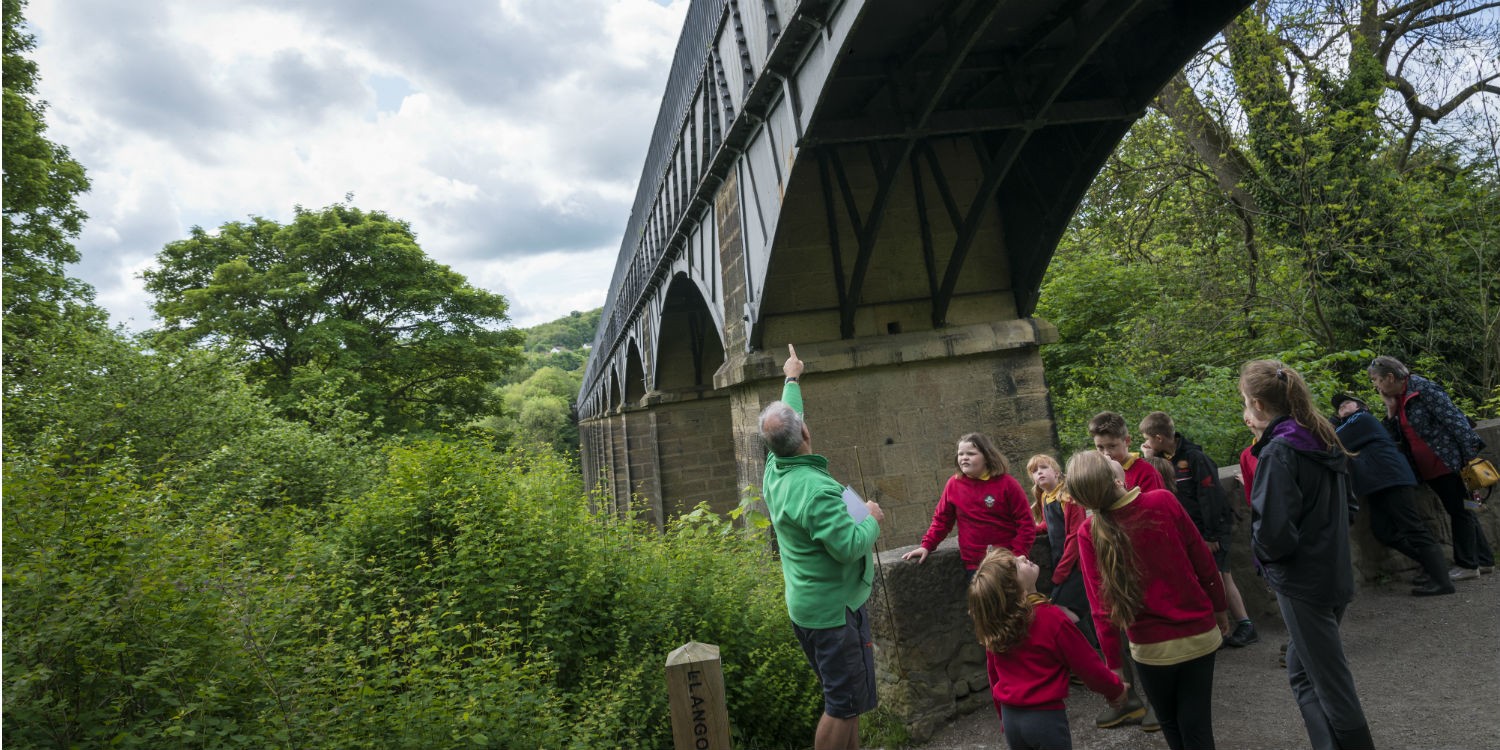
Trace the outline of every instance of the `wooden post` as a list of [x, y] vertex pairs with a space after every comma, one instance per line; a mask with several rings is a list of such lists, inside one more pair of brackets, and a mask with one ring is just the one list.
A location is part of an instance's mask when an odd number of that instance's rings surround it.
[[690, 641], [669, 654], [666, 660], [666, 671], [675, 750], [731, 750], [730, 736], [721, 663], [717, 646]]

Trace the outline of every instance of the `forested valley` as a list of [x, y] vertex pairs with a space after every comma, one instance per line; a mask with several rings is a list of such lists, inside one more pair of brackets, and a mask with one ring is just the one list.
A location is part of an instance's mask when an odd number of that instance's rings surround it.
[[[257, 218], [198, 229], [162, 248], [145, 278], [159, 326], [138, 334], [110, 326], [88, 287], [67, 274], [85, 217], [76, 199], [90, 188], [86, 168], [48, 136], [22, 1], [4, 0], [3, 734], [14, 748], [133, 747], [278, 748], [661, 748], [671, 744], [662, 660], [686, 640], [721, 644], [736, 741], [743, 747], [805, 747], [820, 710], [820, 691], [787, 625], [779, 569], [748, 510], [723, 519], [701, 509], [661, 530], [591, 512], [578, 464], [574, 400], [599, 314], [595, 309], [522, 331], [507, 325], [507, 301], [427, 257], [404, 220], [346, 204], [298, 210], [287, 224]], [[1222, 463], [1247, 442], [1234, 380], [1246, 358], [1279, 357], [1307, 374], [1318, 395], [1369, 390], [1363, 369], [1373, 354], [1394, 354], [1443, 384], [1474, 418], [1500, 416], [1500, 22], [1488, 2], [1350, 3], [1258, 2], [1170, 84], [1116, 150], [1083, 202], [1048, 271], [1037, 315], [1057, 325], [1061, 340], [1042, 349], [1064, 452], [1082, 447], [1081, 424], [1105, 407], [1135, 418], [1162, 408]]]

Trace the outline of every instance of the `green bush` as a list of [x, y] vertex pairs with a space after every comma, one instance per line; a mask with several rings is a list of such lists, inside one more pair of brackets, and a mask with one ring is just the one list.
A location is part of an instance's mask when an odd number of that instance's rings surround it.
[[[661, 747], [671, 744], [664, 674], [666, 654], [691, 639], [721, 646], [731, 715], [740, 736], [767, 745], [801, 745], [812, 732], [820, 704], [817, 686], [794, 640], [785, 615], [779, 570], [763, 543], [729, 532], [728, 521], [698, 515], [698, 523], [675, 526], [667, 533], [591, 515], [570, 462], [552, 452], [494, 453], [476, 444], [430, 442], [393, 449], [386, 479], [363, 497], [343, 503], [331, 532], [335, 559], [322, 567], [332, 572], [318, 607], [305, 616], [320, 618], [325, 662], [356, 670], [376, 701], [385, 701], [412, 670], [422, 672], [421, 684], [439, 690], [475, 648], [506, 668], [491, 676], [471, 675], [458, 682], [513, 680], [502, 689], [530, 708], [518, 716], [548, 715], [565, 726], [571, 747]], [[426, 662], [420, 654], [451, 656]]]
[[5, 538], [4, 736], [8, 747], [216, 747], [255, 746], [248, 731], [254, 724], [256, 686], [232, 627], [226, 590], [233, 579], [222, 554], [233, 531], [222, 527], [186, 528], [172, 518], [167, 497], [109, 466], [63, 474], [45, 466], [7, 461], [4, 474]]
[[691, 639], [720, 646], [736, 740], [751, 747], [804, 746], [817, 720], [820, 695], [786, 621], [779, 570], [766, 545], [702, 508], [666, 531], [593, 515], [570, 457], [545, 449], [495, 452], [482, 437], [376, 442], [334, 391], [309, 396], [302, 421], [286, 421], [246, 387], [235, 367], [208, 354], [149, 352], [111, 331], [57, 329], [25, 380], [7, 380], [4, 503], [4, 733], [15, 747], [348, 747], [653, 748], [671, 744], [664, 669], [666, 654]]

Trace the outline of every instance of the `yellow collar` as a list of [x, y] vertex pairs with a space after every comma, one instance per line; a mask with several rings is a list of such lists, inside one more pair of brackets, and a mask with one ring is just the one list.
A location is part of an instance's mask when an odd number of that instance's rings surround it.
[[1127, 492], [1118, 500], [1109, 506], [1108, 510], [1112, 511], [1119, 510], [1137, 499], [1141, 493], [1140, 488], [1136, 488]]

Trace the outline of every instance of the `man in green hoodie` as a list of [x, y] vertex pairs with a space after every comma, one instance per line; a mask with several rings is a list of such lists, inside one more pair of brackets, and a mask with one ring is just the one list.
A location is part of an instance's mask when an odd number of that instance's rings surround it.
[[763, 494], [778, 541], [788, 610], [797, 636], [823, 687], [825, 706], [815, 737], [814, 750], [858, 750], [859, 716], [877, 706], [872, 646], [866, 606], [873, 578], [872, 549], [884, 516], [877, 502], [863, 502], [863, 509], [845, 503], [843, 484], [830, 475], [826, 457], [812, 453], [811, 436], [805, 422], [799, 381], [805, 366], [790, 344], [782, 398], [764, 408], [758, 425], [769, 450], [763, 484]]

